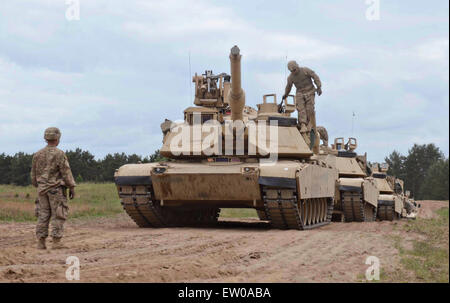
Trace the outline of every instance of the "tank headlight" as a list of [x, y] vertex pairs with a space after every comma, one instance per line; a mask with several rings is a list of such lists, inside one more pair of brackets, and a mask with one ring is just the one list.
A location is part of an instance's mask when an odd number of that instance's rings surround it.
[[153, 172], [157, 174], [164, 173], [166, 170], [166, 168], [160, 167], [155, 167], [153, 170]]

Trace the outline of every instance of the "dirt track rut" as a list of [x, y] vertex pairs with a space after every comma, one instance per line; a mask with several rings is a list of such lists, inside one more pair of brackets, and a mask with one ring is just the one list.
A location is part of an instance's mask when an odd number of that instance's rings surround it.
[[[399, 269], [399, 258], [390, 235], [401, 235], [406, 241], [416, 239], [420, 235], [405, 233], [401, 227], [406, 222], [334, 223], [317, 229], [306, 231], [289, 230], [285, 231], [269, 229], [267, 225], [255, 219], [221, 221], [217, 228], [172, 228], [152, 229], [138, 228], [124, 213], [115, 217], [92, 220], [68, 220], [64, 239], [67, 249], [40, 251], [35, 248], [34, 223], [0, 223], [0, 282], [65, 282], [67, 256], [77, 256], [81, 264], [81, 282], [356, 282], [363, 277], [367, 267], [365, 263], [367, 256], [378, 256], [382, 268], [387, 272]], [[422, 204], [421, 213], [426, 217], [431, 216], [434, 209], [448, 205], [448, 202], [430, 202]]]

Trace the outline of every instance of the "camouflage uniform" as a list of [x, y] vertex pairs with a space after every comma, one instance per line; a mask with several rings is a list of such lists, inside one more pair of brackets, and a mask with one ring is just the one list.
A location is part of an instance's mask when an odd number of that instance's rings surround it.
[[52, 238], [60, 239], [63, 235], [63, 225], [67, 217], [68, 208], [67, 203], [67, 199], [64, 186], [70, 187], [75, 187], [75, 182], [73, 178], [69, 164], [64, 152], [53, 146], [47, 146], [39, 151], [33, 156], [31, 176], [33, 186], [37, 187], [39, 198], [39, 206], [38, 221], [36, 229], [36, 235], [38, 239], [47, 238], [50, 219], [52, 219]]
[[306, 125], [309, 131], [313, 126], [313, 118], [315, 120], [315, 98], [316, 86], [320, 96], [321, 92], [321, 83], [320, 79], [314, 71], [306, 67], [299, 67], [295, 61], [289, 61], [288, 67], [291, 73], [288, 77], [285, 92], [285, 96], [289, 95], [293, 84], [296, 88], [296, 105], [298, 113], [298, 122], [300, 126], [303, 122]]
[[173, 122], [171, 120], [167, 119], [165, 119], [165, 120], [160, 126], [163, 133], [163, 143], [166, 136], [168, 132], [169, 133], [170, 130]]
[[320, 138], [323, 142], [324, 147], [325, 146], [328, 146], [328, 134], [326, 128], [322, 126], [317, 126], [317, 132], [319, 133], [320, 137]]

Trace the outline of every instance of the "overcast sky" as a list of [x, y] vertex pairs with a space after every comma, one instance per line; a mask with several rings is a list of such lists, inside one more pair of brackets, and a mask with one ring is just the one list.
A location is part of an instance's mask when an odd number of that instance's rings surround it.
[[[43, 146], [43, 130], [49, 126], [58, 126], [63, 133], [61, 146], [63, 150], [79, 147], [101, 157], [108, 153], [121, 152], [148, 155], [161, 146], [162, 135], [159, 124], [166, 118], [174, 120], [181, 119], [183, 110], [191, 104], [191, 73], [212, 69], [216, 73], [229, 72], [229, 49], [237, 43], [243, 55], [243, 84], [248, 105], [254, 106], [262, 101], [262, 95], [268, 93], [283, 94], [286, 78], [286, 60], [293, 60], [316, 71], [323, 83], [323, 95], [316, 98], [317, 122], [327, 128], [331, 139], [338, 136], [357, 136], [359, 153], [367, 152], [370, 161], [380, 161], [394, 149], [406, 154], [414, 143], [435, 143], [448, 157], [449, 149], [449, 28], [448, 1], [439, 0], [419, 1], [394, 1], [380, 0], [380, 19], [371, 21], [366, 19], [366, 10], [371, 7], [363, 0], [333, 1], [182, 1], [150, 1], [80, 0], [80, 19], [71, 21], [66, 18], [67, 0], [17, 0], [0, 2], [0, 153], [34, 152]], [[352, 130], [352, 112], [355, 116]]]

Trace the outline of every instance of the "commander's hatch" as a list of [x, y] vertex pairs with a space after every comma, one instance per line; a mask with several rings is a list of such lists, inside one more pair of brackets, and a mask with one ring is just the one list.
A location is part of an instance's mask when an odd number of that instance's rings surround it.
[[[277, 102], [277, 98], [276, 94], [267, 94], [263, 96], [263, 102], [257, 105], [258, 111], [257, 120], [270, 120], [276, 117], [281, 117], [281, 119], [275, 119], [280, 121], [283, 120], [289, 120], [289, 126], [294, 125], [297, 123], [295, 118], [291, 118], [290, 114], [296, 110], [295, 103], [295, 96], [291, 95], [285, 100], [284, 100], [279, 105]], [[289, 104], [289, 97], [293, 101]], [[272, 102], [268, 101], [272, 98]]]

